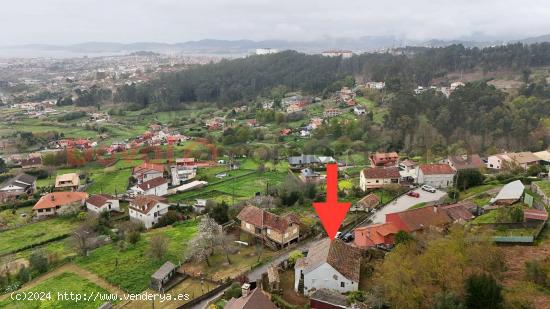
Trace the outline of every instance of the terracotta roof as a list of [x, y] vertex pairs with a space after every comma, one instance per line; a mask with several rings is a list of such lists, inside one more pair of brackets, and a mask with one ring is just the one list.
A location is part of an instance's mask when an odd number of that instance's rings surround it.
[[260, 208], [250, 205], [243, 208], [237, 217], [239, 220], [244, 221], [258, 227], [267, 227], [276, 230], [280, 232], [285, 232], [288, 228], [291, 223], [300, 224], [299, 218], [293, 214], [288, 214], [282, 217], [268, 212]]
[[129, 207], [137, 211], [141, 212], [145, 214], [149, 212], [153, 207], [157, 205], [157, 203], [163, 203], [167, 204], [168, 202], [166, 198], [150, 195], [139, 195], [129, 202]]
[[360, 275], [360, 267], [362, 255], [360, 249], [346, 244], [342, 241], [338, 239], [331, 241], [328, 237], [312, 245], [309, 250], [307, 257], [299, 259], [297, 263], [297, 267], [304, 268], [304, 272], [307, 273], [315, 269], [322, 264], [327, 263], [348, 279], [359, 283]]
[[243, 296], [239, 298], [232, 298], [225, 304], [224, 309], [278, 309], [270, 300], [261, 290], [260, 288], [257, 288], [252, 291], [246, 296]]
[[445, 164], [424, 164], [419, 167], [422, 171], [424, 175], [431, 175], [448, 174], [452, 174], [456, 173], [454, 171], [449, 165]]
[[363, 204], [369, 208], [373, 208], [379, 205], [380, 201], [380, 198], [375, 194], [371, 193], [372, 194], [369, 194], [358, 201], [357, 204]]
[[[387, 222], [385, 223], [375, 224], [369, 225], [362, 227], [356, 228], [354, 231], [355, 238], [361, 237], [365, 237], [369, 239], [372, 245], [384, 244], [385, 242], [384, 237], [399, 232], [399, 228], [391, 222]], [[363, 236], [359, 235], [362, 231]]]
[[77, 202], [84, 202], [88, 198], [88, 194], [84, 192], [53, 192], [41, 197], [38, 202], [34, 205], [33, 209], [43, 209], [54, 208], [57, 206], [62, 206], [71, 204]]
[[339, 293], [333, 290], [325, 289], [324, 288], [315, 291], [310, 295], [310, 299], [320, 302], [333, 305], [339, 307], [344, 308], [348, 308], [348, 301], [346, 296]]
[[527, 219], [536, 220], [546, 221], [548, 218], [548, 214], [547, 212], [543, 210], [533, 209], [524, 209], [524, 219], [527, 220]]
[[160, 173], [164, 172], [164, 165], [160, 164], [150, 163], [145, 162], [133, 168], [132, 174], [140, 174], [145, 173], [151, 171], [162, 172]]
[[98, 195], [93, 195], [89, 197], [86, 201], [86, 203], [88, 203], [97, 207], [100, 207], [104, 205], [110, 200], [114, 200], [115, 198], [112, 196], [104, 194], [96, 194]]
[[468, 210], [476, 207], [474, 203], [469, 201], [463, 202], [449, 205], [439, 206], [440, 209], [446, 212], [449, 217], [454, 221], [467, 221], [472, 220], [475, 216]]
[[391, 179], [400, 178], [399, 169], [396, 167], [389, 167], [385, 168], [379, 167], [376, 167], [372, 168], [367, 168], [363, 170], [363, 175], [364, 173], [365, 178], [378, 179]]
[[162, 177], [158, 177], [156, 178], [155, 178], [137, 185], [139, 188], [145, 191], [155, 188], [167, 183], [167, 180]]
[[448, 159], [450, 163], [452, 163], [453, 167], [457, 170], [472, 169], [476, 169], [484, 167], [485, 165], [478, 154], [472, 154], [472, 155], [458, 156], [449, 156]]
[[[401, 222], [408, 228], [407, 232], [411, 232], [423, 229], [429, 226], [439, 226], [451, 223], [451, 220], [447, 214], [443, 211], [438, 211], [437, 207], [433, 206], [427, 206], [421, 208], [403, 211], [393, 214], [400, 218]], [[387, 213], [386, 222], [388, 222], [388, 215], [392, 215]]]

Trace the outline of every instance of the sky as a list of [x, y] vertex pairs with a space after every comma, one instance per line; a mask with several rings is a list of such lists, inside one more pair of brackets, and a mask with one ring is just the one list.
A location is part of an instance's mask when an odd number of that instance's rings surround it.
[[210, 38], [231, 40], [242, 39], [261, 40], [274, 39], [306, 41], [327, 37], [348, 37], [388, 35], [417, 40], [467, 38], [475, 34], [482, 34], [492, 37], [510, 39], [550, 34], [550, 1], [544, 0], [394, 0], [390, 1], [354, 0], [1, 0], [0, 8], [0, 45], [39, 44], [71, 44], [91, 41], [122, 42], [164, 42], [171, 43]]

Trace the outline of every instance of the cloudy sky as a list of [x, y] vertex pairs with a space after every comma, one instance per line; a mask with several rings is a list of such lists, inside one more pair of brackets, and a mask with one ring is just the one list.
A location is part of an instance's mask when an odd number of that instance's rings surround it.
[[0, 46], [33, 43], [56, 44], [67, 44], [91, 41], [134, 42], [138, 41], [179, 42], [208, 38], [221, 39], [262, 39], [311, 40], [325, 36], [332, 37], [351, 37], [369, 35], [392, 35], [412, 39], [451, 39], [465, 37], [480, 33], [501, 38], [516, 38], [541, 35], [550, 33], [550, 0], [395, 0], [391, 1], [357, 0], [2, 0], [0, 6]]

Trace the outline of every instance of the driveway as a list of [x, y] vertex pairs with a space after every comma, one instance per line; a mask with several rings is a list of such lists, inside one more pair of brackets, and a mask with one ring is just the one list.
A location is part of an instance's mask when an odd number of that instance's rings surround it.
[[411, 197], [407, 195], [401, 196], [375, 212], [375, 214], [371, 217], [372, 223], [385, 223], [385, 215], [391, 213], [400, 212], [406, 210], [411, 207], [419, 203], [437, 201], [446, 195], [446, 192], [438, 190], [434, 193], [427, 192], [418, 188], [412, 191], [420, 193], [419, 198]]

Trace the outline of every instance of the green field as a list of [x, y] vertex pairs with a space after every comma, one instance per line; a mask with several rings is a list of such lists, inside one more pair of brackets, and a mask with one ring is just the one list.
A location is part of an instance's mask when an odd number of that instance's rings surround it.
[[197, 198], [204, 198], [213, 192], [217, 192], [218, 195], [226, 195], [232, 197], [234, 196], [236, 200], [248, 199], [254, 196], [256, 192], [265, 192], [267, 186], [276, 186], [282, 183], [287, 174], [283, 172], [266, 172], [262, 174], [255, 173], [254, 173], [237, 178], [227, 178], [222, 182], [207, 186], [199, 190], [195, 190], [174, 195], [169, 197], [169, 200], [173, 202], [188, 201]]
[[[30, 289], [21, 291], [22, 292], [35, 292], [43, 294], [36, 294], [42, 297], [49, 295], [51, 299], [37, 301], [39, 300], [32, 300], [18, 301], [8, 298], [0, 303], [1, 308], [33, 309], [36, 308], [77, 308], [84, 309], [88, 308], [93, 309], [97, 308], [105, 302], [98, 299], [94, 299], [96, 294], [100, 293], [105, 295], [110, 292], [97, 285], [73, 273], [63, 273], [52, 278], [50, 278]], [[83, 300], [77, 302], [69, 300], [60, 300], [57, 293], [66, 293], [71, 293], [71, 292], [82, 296], [87, 295], [91, 299]], [[113, 303], [118, 303], [118, 300]]]
[[128, 184], [129, 177], [131, 176], [131, 168], [126, 168], [128, 169], [116, 170], [109, 172], [95, 172], [91, 175], [92, 183], [86, 191], [91, 194], [100, 193], [108, 194], [123, 193], [126, 191]]
[[107, 281], [130, 293], [138, 293], [144, 291], [149, 286], [150, 276], [166, 261], [159, 261], [149, 257], [147, 252], [150, 240], [153, 235], [162, 234], [169, 238], [169, 246], [167, 259], [177, 264], [182, 259], [187, 242], [195, 235], [197, 228], [197, 223], [194, 221], [189, 221], [178, 225], [152, 230], [143, 234], [141, 240], [135, 245], [121, 251], [115, 244], [109, 244], [93, 250], [87, 257], [79, 257], [75, 260], [77, 264], [102, 277]]
[[37, 244], [71, 233], [80, 222], [73, 218], [67, 218], [57, 217], [34, 223], [25, 225], [21, 227], [5, 231], [0, 233], [0, 255], [16, 252], [30, 245]]

